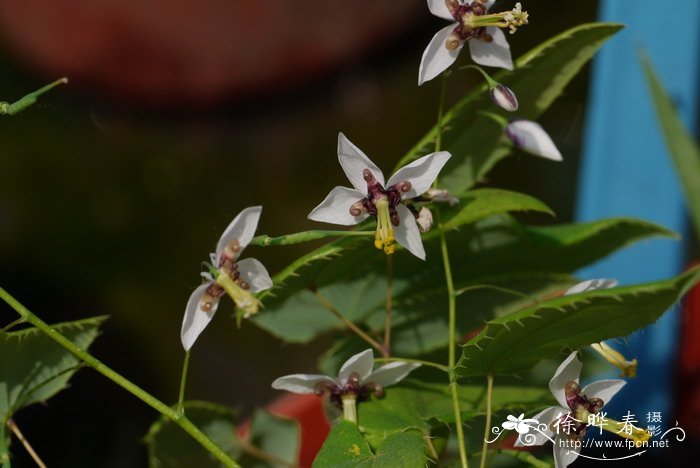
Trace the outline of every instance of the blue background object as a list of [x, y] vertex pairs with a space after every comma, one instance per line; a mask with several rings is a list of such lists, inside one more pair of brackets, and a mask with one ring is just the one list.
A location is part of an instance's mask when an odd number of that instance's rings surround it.
[[[681, 233], [686, 238], [689, 229], [682, 192], [664, 143], [638, 57], [640, 47], [647, 52], [664, 85], [674, 100], [687, 128], [695, 130], [697, 121], [700, 44], [700, 2], [696, 0], [679, 0], [671, 3], [648, 0], [627, 1], [603, 0], [599, 16], [600, 20], [624, 23], [627, 27], [602, 48], [594, 63], [590, 102], [587, 115], [576, 219], [583, 221], [615, 216], [632, 216], [655, 222]], [[647, 427], [646, 414], [650, 411], [662, 411], [664, 416], [663, 426], [672, 425], [674, 374], [681, 312], [676, 308], [668, 313], [657, 323], [635, 333], [629, 343], [611, 344], [622, 351], [628, 359], [635, 357], [639, 360], [638, 377], [630, 381], [610, 408], [609, 416], [625, 414], [628, 410], [635, 414], [640, 426]], [[632, 247], [580, 272], [581, 278], [617, 277], [622, 285], [662, 279], [678, 274], [685, 266], [687, 243], [663, 239], [650, 241]]]

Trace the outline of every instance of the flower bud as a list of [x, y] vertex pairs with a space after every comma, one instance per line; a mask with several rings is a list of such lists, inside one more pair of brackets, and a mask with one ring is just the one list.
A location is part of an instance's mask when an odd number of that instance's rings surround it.
[[493, 103], [499, 107], [507, 111], [512, 112], [516, 111], [518, 108], [518, 101], [516, 96], [511, 89], [499, 83], [499, 84], [491, 87], [490, 92], [490, 96]]
[[433, 223], [433, 219], [432, 214], [427, 207], [423, 207], [418, 214], [416, 220], [421, 232], [426, 232], [430, 230]]
[[556, 161], [561, 161], [562, 157], [559, 151], [547, 133], [538, 123], [527, 120], [514, 120], [509, 123], [505, 129], [506, 136], [510, 139], [514, 146], [533, 155]]

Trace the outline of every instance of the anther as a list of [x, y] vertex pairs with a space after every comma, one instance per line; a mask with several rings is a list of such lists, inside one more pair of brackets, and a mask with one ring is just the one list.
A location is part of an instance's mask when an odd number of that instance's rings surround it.
[[571, 398], [579, 395], [581, 390], [581, 389], [580, 385], [576, 382], [574, 381], [570, 381], [566, 383], [565, 388], [565, 395], [567, 398]]
[[364, 169], [363, 172], [363, 177], [366, 182], [369, 182], [374, 178], [373, 175], [369, 169]]
[[400, 219], [398, 214], [396, 213], [394, 213], [390, 215], [391, 224], [398, 227], [400, 224]]
[[447, 39], [445, 43], [445, 47], [449, 50], [452, 51], [457, 50], [459, 46], [461, 41], [461, 36], [456, 33], [452, 33]]
[[360, 200], [356, 202], [350, 207], [349, 212], [352, 216], [360, 216], [363, 212], [365, 210], [364, 207], [363, 200]]
[[212, 310], [213, 306], [213, 304], [211, 301], [207, 300], [208, 301], [201, 302], [200, 305], [200, 310], [204, 312], [208, 312]]
[[250, 284], [244, 281], [239, 281], [239, 286], [240, 284], [241, 289], [245, 290], [249, 290], [250, 288]]
[[595, 397], [589, 399], [589, 411], [593, 413], [597, 413], [604, 405], [604, 401], [602, 399]]
[[401, 192], [405, 193], [409, 192], [412, 188], [412, 184], [408, 181], [403, 181], [398, 184], [397, 183], [397, 187]]

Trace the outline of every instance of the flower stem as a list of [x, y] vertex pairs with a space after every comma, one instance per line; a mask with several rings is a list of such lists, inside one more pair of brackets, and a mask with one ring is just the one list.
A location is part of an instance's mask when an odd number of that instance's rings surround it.
[[177, 410], [177, 414], [182, 415], [184, 414], [184, 396], [189, 363], [190, 355], [190, 351], [186, 351], [183, 363], [179, 393], [178, 399]]
[[183, 415], [179, 414], [173, 409], [110, 368], [87, 352], [73, 343], [67, 338], [37, 317], [2, 288], [0, 288], [0, 297], [28, 322], [55, 341], [69, 352], [106, 377], [178, 425], [227, 467], [240, 467], [237, 463], [205, 434]]
[[6, 326], [1, 329], [0, 330], [0, 334], [7, 332], [16, 326], [26, 321], [24, 318], [20, 317], [20, 318], [12, 322]]
[[313, 293], [321, 305], [325, 308], [341, 321], [345, 326], [381, 353], [383, 357], [388, 357], [386, 351], [382, 345], [371, 337], [351, 321], [342, 314], [321, 294], [316, 290], [312, 290]]
[[357, 425], [357, 422], [356, 399], [354, 395], [349, 395], [342, 398], [343, 405], [343, 415], [344, 419], [349, 421]]
[[386, 265], [387, 275], [386, 309], [384, 344], [384, 348], [386, 351], [387, 357], [390, 356], [391, 350], [391, 317], [392, 307], [393, 285], [393, 263], [391, 254], [386, 256], [387, 261]]
[[488, 451], [488, 444], [487, 440], [489, 436], [489, 431], [491, 423], [492, 411], [492, 399], [494, 376], [491, 372], [487, 374], [486, 413], [486, 417], [482, 449], [480, 465], [480, 468], [485, 468]]
[[375, 231], [329, 230], [310, 230], [276, 237], [271, 237], [267, 235], [261, 235], [254, 237], [249, 245], [265, 246], [286, 245], [301, 243], [331, 237], [375, 236]]
[[8, 419], [6, 424], [9, 429], [14, 433], [17, 438], [22, 444], [36, 464], [40, 468], [46, 468], [45, 464], [31, 446], [22, 433], [19, 428], [16, 424], [12, 418]]
[[0, 424], [0, 463], [2, 468], [10, 468], [9, 442], [7, 437], [5, 425]]
[[26, 95], [17, 101], [11, 104], [7, 102], [0, 102], [0, 114], [13, 115], [24, 110], [34, 104], [40, 96], [59, 85], [68, 83], [68, 79], [64, 77], [57, 80], [33, 92]]
[[[456, 341], [456, 297], [449, 258], [449, 254], [442, 222], [440, 210], [437, 211], [438, 228], [448, 296], [448, 303], [449, 325], [448, 362], [451, 397], [452, 399], [461, 465], [464, 468], [468, 467], [467, 453], [457, 387], [455, 367], [456, 361], [455, 357]], [[443, 74], [436, 128], [437, 132], [435, 142], [435, 152], [440, 151], [442, 142], [442, 124], [447, 83], [449, 71]], [[437, 187], [437, 178], [433, 186]]]
[[494, 87], [498, 85], [499, 83], [492, 78], [480, 67], [476, 65], [471, 64], [459, 68], [462, 69], [472, 69], [476, 70], [481, 73], [481, 74], [485, 79], [490, 87]]

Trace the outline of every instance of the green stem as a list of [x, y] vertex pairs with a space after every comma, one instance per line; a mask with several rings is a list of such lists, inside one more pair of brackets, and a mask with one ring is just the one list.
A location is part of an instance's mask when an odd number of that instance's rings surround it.
[[175, 410], [159, 400], [107, 366], [99, 360], [81, 348], [77, 346], [64, 336], [33, 314], [2, 288], [0, 288], [0, 297], [27, 321], [85, 363], [157, 411], [177, 424], [227, 467], [240, 467], [237, 463], [182, 414], [178, 414]]
[[488, 451], [488, 444], [487, 440], [489, 436], [489, 432], [491, 423], [492, 411], [492, 398], [494, 377], [492, 373], [488, 373], [487, 376], [487, 392], [486, 396], [487, 400], [486, 405], [486, 417], [483, 441], [480, 465], [480, 468], [485, 468]]
[[6, 432], [6, 427], [4, 421], [0, 421], [0, 463], [2, 468], [11, 468], [10, 456], [9, 449], [9, 443], [8, 436]]
[[310, 230], [297, 233], [290, 234], [277, 237], [271, 237], [267, 235], [261, 235], [254, 237], [249, 245], [265, 246], [288, 245], [306, 242], [331, 237], [371, 236], [375, 236], [375, 231], [352, 231], [330, 230]]
[[349, 421], [355, 424], [357, 424], [356, 398], [353, 396], [347, 396], [342, 399], [343, 407], [344, 419]]
[[446, 366], [436, 363], [428, 361], [416, 359], [393, 357], [395, 358], [387, 357], [380, 358], [375, 358], [375, 361], [382, 362], [402, 362], [415, 363], [438, 369], [444, 372], [448, 372], [449, 374], [450, 369]]
[[393, 285], [393, 270], [392, 255], [386, 255], [387, 262], [386, 266], [387, 272], [387, 282], [386, 305], [385, 331], [384, 342], [384, 349], [386, 350], [387, 358], [391, 353], [391, 317], [392, 307]]
[[24, 318], [20, 317], [20, 318], [12, 322], [6, 326], [1, 329], [0, 330], [0, 334], [7, 332], [16, 326], [26, 321]]
[[467, 65], [460, 68], [461, 69], [474, 69], [481, 73], [481, 74], [485, 79], [490, 87], [492, 88], [496, 86], [498, 86], [499, 83], [493, 79], [480, 67], [476, 65]]
[[[461, 465], [464, 468], [468, 468], [468, 461], [457, 386], [455, 367], [456, 361], [455, 357], [456, 345], [456, 298], [445, 234], [442, 223], [440, 209], [436, 213], [438, 224], [438, 228], [448, 296], [449, 331], [448, 362], [451, 397], [452, 399]], [[437, 132], [435, 142], [435, 152], [441, 151], [443, 113], [447, 82], [449, 75], [449, 70], [443, 76], [437, 120]], [[437, 178], [434, 184], [437, 188]]]
[[68, 79], [64, 77], [53, 82], [33, 92], [26, 95], [19, 100], [11, 104], [6, 102], [0, 103], [0, 114], [13, 115], [24, 110], [34, 104], [40, 96], [57, 86], [61, 84], [68, 83]]
[[185, 354], [182, 371], [180, 386], [178, 399], [177, 410], [177, 414], [184, 415], [184, 398], [186, 382], [188, 371], [189, 362], [190, 356], [190, 351], [186, 351]]

